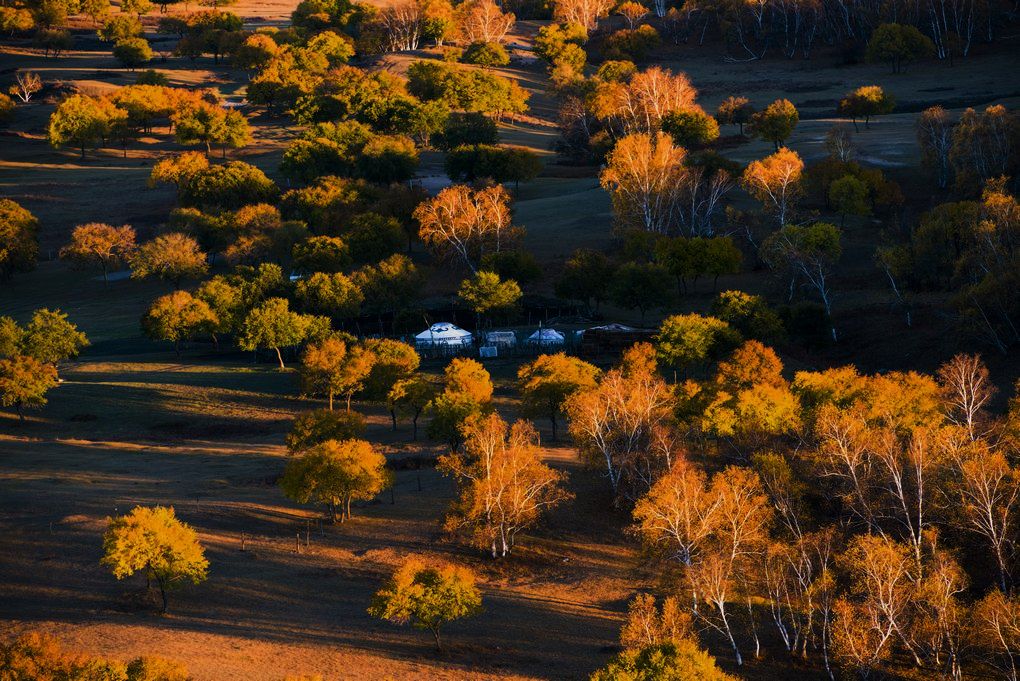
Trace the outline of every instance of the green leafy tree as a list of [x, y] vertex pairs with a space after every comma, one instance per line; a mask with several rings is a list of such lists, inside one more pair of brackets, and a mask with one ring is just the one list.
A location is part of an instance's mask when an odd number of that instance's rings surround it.
[[280, 481], [280, 486], [287, 497], [300, 504], [313, 503], [324, 505], [332, 522], [349, 520], [351, 516], [350, 504], [354, 500], [369, 500], [392, 484], [392, 474], [387, 470], [385, 457], [367, 441], [355, 439], [342, 440], [329, 440], [313, 446], [289, 462]]
[[305, 311], [326, 315], [338, 321], [358, 316], [364, 297], [358, 285], [346, 275], [340, 272], [332, 273], [317, 272], [297, 282], [295, 296]]
[[406, 182], [414, 177], [419, 163], [419, 157], [413, 141], [408, 137], [397, 135], [387, 135], [373, 137], [362, 148], [356, 162], [358, 175], [371, 182], [387, 185], [393, 183]]
[[290, 452], [299, 452], [331, 440], [361, 439], [364, 435], [366, 426], [364, 416], [354, 411], [334, 411], [326, 409], [317, 409], [300, 415], [296, 417], [290, 431], [285, 438], [285, 444]]
[[376, 593], [368, 610], [370, 615], [399, 625], [410, 624], [414, 627], [431, 631], [435, 639], [437, 650], [441, 650], [440, 630], [445, 623], [478, 614], [481, 610], [482, 598], [473, 573], [468, 568], [442, 563], [429, 563], [416, 555], [405, 560], [385, 585]]
[[43, 308], [35, 311], [29, 321], [24, 327], [21, 337], [21, 352], [42, 362], [54, 365], [77, 356], [81, 350], [89, 345], [86, 335], [78, 329], [76, 325], [68, 321], [67, 315], [59, 310], [51, 310]]
[[172, 283], [175, 289], [179, 289], [183, 280], [201, 278], [208, 270], [207, 256], [200, 249], [196, 239], [178, 232], [161, 235], [142, 245], [134, 252], [129, 261], [132, 269], [132, 278], [140, 279], [153, 277]]
[[425, 378], [419, 375], [415, 375], [409, 378], [397, 381], [387, 395], [387, 404], [393, 418], [394, 428], [396, 424], [396, 414], [405, 413], [409, 415], [412, 421], [412, 440], [417, 441], [418, 429], [418, 421], [421, 415], [435, 398], [437, 391], [434, 385]]
[[478, 41], [471, 43], [464, 51], [460, 61], [465, 63], [488, 67], [501, 66], [506, 66], [510, 61], [509, 55], [504, 47], [498, 43]]
[[455, 112], [449, 114], [445, 122], [442, 132], [435, 141], [438, 148], [447, 150], [467, 145], [494, 145], [498, 143], [498, 134], [496, 122], [482, 113], [474, 112]]
[[373, 212], [359, 213], [352, 218], [343, 236], [351, 251], [352, 259], [359, 264], [378, 262], [393, 255], [404, 247], [406, 235], [398, 219]]
[[841, 214], [841, 225], [845, 224], [845, 219], [847, 215], [865, 216], [870, 215], [871, 211], [868, 186], [862, 181], [850, 174], [836, 180], [829, 186], [828, 195], [829, 204]]
[[535, 257], [530, 251], [518, 249], [487, 253], [481, 258], [481, 270], [494, 272], [504, 280], [511, 279], [517, 281], [522, 288], [543, 278], [544, 270]]
[[325, 56], [331, 65], [337, 65], [345, 63], [356, 54], [351, 40], [346, 36], [333, 31], [326, 30], [316, 34], [306, 43], [306, 49], [316, 52]]
[[43, 49], [46, 56], [52, 56], [57, 57], [63, 52], [70, 50], [74, 44], [74, 38], [70, 31], [63, 29], [40, 27], [35, 33], [33, 37], [33, 43], [39, 48]]
[[[371, 370], [365, 381], [364, 396], [368, 399], [379, 401], [386, 401], [395, 384], [401, 381], [410, 379], [420, 366], [420, 357], [413, 346], [401, 341], [384, 338], [365, 339], [364, 347], [372, 356], [372, 365]], [[394, 430], [396, 426], [396, 416], [392, 413]]]
[[689, 149], [703, 147], [710, 144], [719, 137], [719, 125], [716, 119], [706, 113], [698, 107], [691, 108], [668, 113], [661, 119], [661, 129], [672, 137], [676, 144]]
[[166, 613], [168, 591], [185, 582], [199, 584], [207, 579], [209, 564], [194, 529], [176, 518], [173, 507], [154, 506], [150, 507], [137, 506], [126, 515], [108, 519], [108, 528], [103, 537], [103, 556], [100, 562], [108, 568], [118, 580], [143, 571], [148, 582], [156, 580], [162, 600], [162, 612]]
[[207, 157], [214, 144], [221, 146], [225, 157], [226, 148], [241, 148], [251, 141], [250, 127], [246, 118], [241, 112], [199, 101], [193, 105], [184, 107], [171, 116], [176, 140], [181, 144], [188, 145], [203, 144]]
[[535, 418], [540, 417], [549, 417], [551, 425], [553, 442], [557, 439], [557, 418], [566, 399], [576, 391], [594, 388], [601, 373], [598, 368], [577, 358], [568, 356], [563, 353], [550, 355], [541, 355], [532, 362], [521, 366], [518, 372], [518, 384], [525, 414]]
[[43, 407], [46, 403], [46, 393], [58, 384], [56, 368], [50, 364], [42, 362], [32, 357], [20, 355], [0, 359], [0, 405], [7, 407], [15, 407], [20, 420], [24, 421], [24, 407]]
[[591, 677], [591, 681], [736, 681], [736, 678], [724, 672], [717, 666], [714, 658], [687, 638], [679, 640], [625, 651], [619, 654], [605, 667], [595, 672]]
[[57, 148], [67, 145], [73, 145], [79, 148], [83, 159], [87, 147], [97, 143], [109, 134], [112, 119], [126, 117], [127, 112], [114, 106], [106, 101], [84, 95], [71, 95], [60, 104], [50, 116], [48, 127], [48, 138], [51, 145]]
[[831, 319], [832, 294], [831, 289], [831, 270], [842, 254], [840, 229], [828, 223], [816, 223], [808, 226], [787, 225], [769, 236], [763, 243], [760, 250], [761, 257], [774, 271], [786, 271], [792, 280], [801, 276], [819, 295], [830, 322], [830, 331], [833, 341], [837, 340], [836, 328]]
[[204, 301], [216, 319], [216, 323], [210, 330], [214, 343], [218, 345], [218, 334], [230, 334], [236, 332], [240, 325], [245, 313], [244, 293], [241, 286], [233, 284], [222, 276], [216, 276], [201, 283], [194, 294], [195, 298]]
[[0, 281], [7, 281], [17, 272], [34, 270], [38, 253], [38, 220], [32, 213], [14, 201], [7, 199], [0, 199], [0, 259]]
[[500, 276], [492, 272], [480, 271], [461, 283], [458, 293], [459, 298], [476, 314], [479, 329], [483, 315], [500, 310], [505, 311], [514, 307], [521, 297], [522, 293], [520, 288], [516, 281], [512, 280], [501, 281]]
[[467, 181], [472, 182], [482, 178], [488, 178], [498, 183], [513, 182], [518, 188], [521, 181], [531, 181], [541, 172], [543, 166], [537, 154], [527, 149], [516, 147], [501, 147], [489, 145], [462, 145], [449, 151], [446, 156], [445, 167], [448, 176], [455, 181]]
[[180, 357], [181, 343], [191, 339], [201, 332], [212, 333], [217, 328], [219, 321], [215, 314], [206, 302], [185, 291], [176, 291], [155, 300], [142, 318], [142, 327], [147, 337], [155, 339], [173, 342], [175, 354]]
[[768, 304], [762, 296], [750, 294], [741, 291], [731, 290], [718, 294], [712, 304], [712, 312], [713, 316], [727, 323], [746, 338], [755, 339], [767, 344], [779, 342], [785, 338], [785, 332], [781, 318]]
[[916, 28], [912, 26], [893, 23], [886, 23], [878, 26], [873, 32], [867, 46], [865, 55], [868, 62], [888, 62], [891, 66], [893, 73], [901, 72], [904, 64], [934, 55], [935, 49], [933, 42]]
[[661, 324], [655, 342], [657, 356], [663, 364], [686, 371], [693, 367], [724, 356], [734, 349], [741, 341], [740, 334], [725, 322], [714, 317], [707, 317], [694, 313], [669, 316]]
[[108, 16], [111, 9], [111, 5], [110, 0], [81, 0], [81, 11], [92, 19], [94, 25], [97, 25]]
[[113, 56], [126, 68], [132, 71], [152, 60], [154, 54], [147, 40], [143, 38], [125, 38], [117, 41], [113, 49]]
[[791, 135], [799, 120], [799, 113], [793, 103], [786, 99], [779, 99], [768, 105], [763, 111], [753, 114], [751, 124], [753, 134], [761, 139], [774, 143], [777, 153], [783, 144]]
[[24, 334], [23, 330], [12, 317], [6, 316], [0, 316], [0, 358], [6, 358], [21, 354], [21, 345]]
[[837, 112], [842, 115], [851, 117], [855, 130], [858, 130], [857, 122], [860, 117], [864, 119], [866, 128], [870, 127], [870, 119], [875, 116], [891, 113], [895, 107], [895, 99], [884, 91], [879, 85], [860, 86], [848, 94], [839, 102]]
[[295, 245], [292, 252], [292, 258], [295, 269], [306, 274], [318, 272], [331, 273], [341, 272], [350, 266], [353, 261], [351, 257], [349, 246], [340, 237], [322, 236], [314, 236]]
[[109, 18], [98, 32], [99, 38], [104, 41], [116, 43], [123, 40], [132, 39], [143, 35], [143, 27], [139, 18], [128, 14], [119, 14]]
[[279, 197], [279, 190], [275, 183], [267, 177], [261, 169], [240, 161], [232, 161], [221, 165], [214, 165], [198, 169], [188, 175], [185, 182], [179, 185], [178, 197], [181, 204], [185, 206], [223, 210], [238, 209], [254, 203], [275, 203]]
[[280, 298], [270, 298], [250, 311], [241, 324], [237, 345], [243, 350], [271, 349], [275, 351], [281, 371], [285, 368], [281, 348], [295, 346], [302, 342], [307, 336], [314, 318], [291, 311], [287, 300]]
[[670, 296], [670, 283], [668, 271], [660, 265], [652, 263], [644, 263], [628, 262], [619, 267], [614, 273], [609, 292], [612, 301], [624, 309], [638, 309], [641, 316], [641, 322], [643, 325], [647, 311], [664, 306]]
[[365, 295], [364, 308], [366, 312], [378, 315], [381, 329], [383, 313], [391, 313], [395, 316], [413, 306], [414, 302], [421, 297], [424, 275], [410, 259], [401, 254], [395, 254], [373, 265], [368, 265], [356, 271], [353, 276]]

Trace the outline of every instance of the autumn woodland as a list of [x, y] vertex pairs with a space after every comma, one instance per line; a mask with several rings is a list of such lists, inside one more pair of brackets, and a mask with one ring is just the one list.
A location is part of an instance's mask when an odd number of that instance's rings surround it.
[[1020, 6], [999, 0], [0, 0], [0, 681], [327, 681], [355, 679], [589, 679], [593, 681], [1020, 680]]

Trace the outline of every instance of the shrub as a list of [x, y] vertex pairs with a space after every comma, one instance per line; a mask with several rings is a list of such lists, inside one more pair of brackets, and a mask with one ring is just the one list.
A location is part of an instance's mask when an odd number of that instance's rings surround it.
[[496, 66], [504, 66], [510, 63], [510, 59], [506, 50], [502, 45], [492, 42], [474, 42], [465, 49], [461, 57], [461, 61], [465, 63], [489, 67]]
[[608, 59], [619, 60], [629, 60], [638, 62], [646, 60], [652, 51], [658, 48], [661, 44], [661, 37], [656, 29], [648, 25], [643, 25], [635, 29], [624, 29], [612, 34], [605, 39], [603, 46], [603, 56]]
[[153, 58], [153, 52], [150, 47], [148, 42], [143, 38], [128, 38], [117, 41], [113, 49], [113, 56], [125, 67], [132, 70], [149, 61]]
[[663, 131], [671, 135], [677, 145], [688, 148], [705, 146], [719, 138], [719, 126], [716, 120], [699, 108], [691, 108], [683, 110], [672, 112], [663, 117], [661, 125]]

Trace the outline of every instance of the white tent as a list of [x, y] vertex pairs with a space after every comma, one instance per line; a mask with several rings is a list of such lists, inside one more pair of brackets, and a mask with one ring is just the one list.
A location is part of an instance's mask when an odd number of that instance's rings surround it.
[[556, 347], [561, 346], [565, 343], [565, 338], [563, 334], [551, 328], [540, 328], [528, 337], [527, 342], [532, 345], [536, 345], [542, 347]]
[[487, 345], [505, 348], [511, 348], [516, 346], [517, 341], [514, 332], [510, 331], [491, 331], [485, 334], [485, 340]]
[[416, 335], [415, 340], [416, 346], [425, 348], [446, 347], [457, 348], [471, 346], [473, 334], [451, 323], [440, 322], [431, 325], [430, 328]]
[[626, 333], [636, 331], [635, 327], [632, 327], [617, 323], [609, 323], [604, 325], [592, 327], [588, 330], [615, 333]]

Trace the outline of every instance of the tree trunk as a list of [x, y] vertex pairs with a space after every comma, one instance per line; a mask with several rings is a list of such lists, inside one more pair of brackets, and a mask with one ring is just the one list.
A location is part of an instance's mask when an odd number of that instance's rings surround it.
[[162, 606], [161, 613], [164, 614], [167, 612], [168, 606], [168, 598], [164, 581], [164, 579], [157, 577], [157, 582], [160, 592], [162, 602]]
[[273, 347], [277, 355], [279, 367], [282, 371], [285, 367], [279, 347]]
[[431, 628], [435, 640], [437, 652], [441, 652], [442, 648], [440, 636], [439, 628], [440, 627], [436, 626]]
[[394, 409], [390, 409], [390, 412], [392, 424], [392, 429], [394, 432], [397, 431], [397, 418], [396, 413]]

